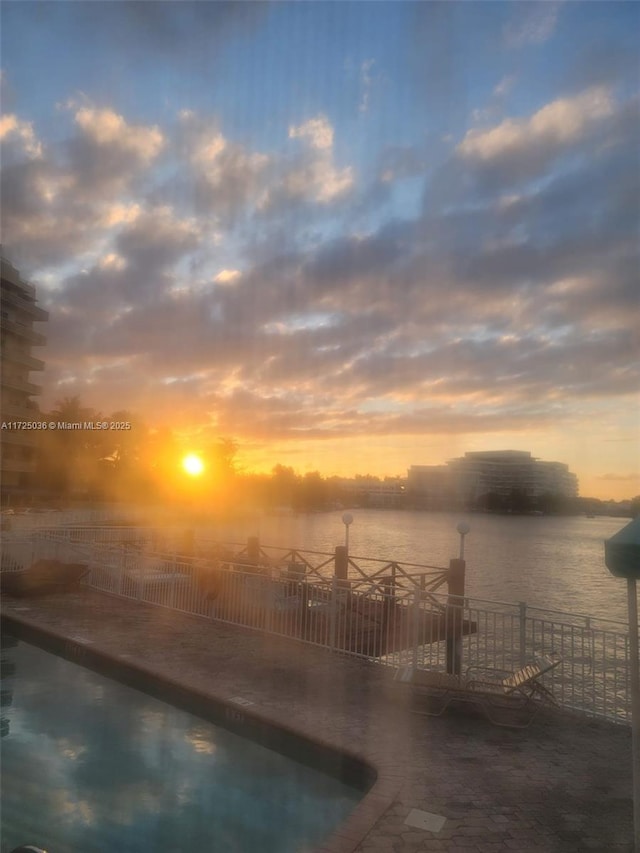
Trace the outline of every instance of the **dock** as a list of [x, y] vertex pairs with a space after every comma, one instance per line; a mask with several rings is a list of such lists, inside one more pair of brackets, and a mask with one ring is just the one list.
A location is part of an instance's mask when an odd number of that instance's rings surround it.
[[368, 590], [358, 589], [359, 583], [342, 580], [334, 591], [327, 580], [293, 580], [285, 570], [284, 576], [275, 576], [257, 566], [247, 582], [244, 566], [235, 567], [225, 564], [223, 568], [201, 568], [197, 582], [204, 598], [215, 603], [216, 610], [226, 620], [252, 627], [260, 627], [267, 621], [274, 632], [299, 639], [310, 640], [347, 652], [379, 657], [420, 645], [436, 643], [452, 638], [458, 633], [467, 636], [477, 631], [477, 624], [469, 619], [456, 618], [444, 607], [435, 610], [416, 609], [410, 596], [397, 597], [389, 593], [390, 585], [385, 586], [383, 595], [375, 585]]

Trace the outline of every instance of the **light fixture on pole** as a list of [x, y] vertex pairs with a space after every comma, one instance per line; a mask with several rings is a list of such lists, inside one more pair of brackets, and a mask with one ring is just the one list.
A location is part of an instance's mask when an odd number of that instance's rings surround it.
[[460, 521], [457, 526], [457, 531], [460, 535], [460, 548], [459, 559], [462, 560], [464, 559], [464, 541], [465, 537], [470, 531], [470, 525], [464, 521]]
[[640, 577], [640, 515], [607, 540], [604, 544], [606, 565], [613, 576], [627, 579], [628, 614], [629, 622], [629, 650], [632, 728], [634, 841], [634, 853], [640, 853], [640, 672], [636, 580]]
[[342, 521], [345, 526], [345, 545], [348, 555], [349, 547], [349, 527], [352, 523], [354, 519], [350, 513], [347, 512], [342, 515]]

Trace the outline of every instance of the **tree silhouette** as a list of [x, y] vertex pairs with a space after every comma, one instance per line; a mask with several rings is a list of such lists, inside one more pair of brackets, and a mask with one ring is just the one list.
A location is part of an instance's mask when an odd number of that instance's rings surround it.
[[318, 471], [306, 473], [303, 478], [297, 491], [296, 500], [297, 508], [301, 510], [323, 509], [326, 505], [327, 501], [327, 491], [326, 484]]
[[[102, 416], [93, 409], [82, 404], [78, 395], [60, 399], [48, 414], [43, 416], [52, 426], [46, 431], [38, 433], [37, 480], [45, 490], [59, 497], [68, 496], [74, 493], [86, 493], [94, 491], [99, 482], [99, 460], [108, 451], [105, 432], [84, 427], [102, 420]], [[79, 428], [66, 428], [62, 425], [80, 425]]]
[[74, 423], [90, 421], [99, 416], [94, 409], [82, 405], [79, 395], [75, 395], [70, 397], [65, 397], [55, 402], [55, 407], [49, 414], [49, 419], [56, 422]]
[[298, 483], [298, 479], [293, 468], [279, 464], [272, 469], [272, 477], [269, 492], [272, 504], [276, 506], [292, 506], [294, 502], [294, 497]]

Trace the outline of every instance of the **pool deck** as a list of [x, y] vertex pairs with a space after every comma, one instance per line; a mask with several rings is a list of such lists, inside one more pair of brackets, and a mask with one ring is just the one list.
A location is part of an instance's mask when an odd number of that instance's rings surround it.
[[[631, 730], [558, 711], [544, 711], [527, 730], [498, 728], [472, 711], [451, 710], [437, 718], [409, 713], [384, 667], [305, 644], [90, 591], [26, 599], [3, 598], [2, 612], [129, 663], [135, 664], [266, 721], [355, 754], [377, 770], [377, 781], [350, 817], [316, 853], [419, 853], [444, 850], [450, 853], [607, 851], [633, 851]], [[410, 825], [413, 817], [429, 813], [446, 819], [439, 832]]]

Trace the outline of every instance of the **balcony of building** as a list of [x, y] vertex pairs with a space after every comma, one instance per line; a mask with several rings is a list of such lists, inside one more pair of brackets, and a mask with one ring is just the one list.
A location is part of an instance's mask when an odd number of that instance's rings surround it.
[[22, 403], [14, 401], [6, 402], [3, 395], [1, 411], [3, 421], [41, 421], [43, 417], [38, 408], [32, 401], [26, 400]]
[[3, 280], [19, 287], [25, 287], [29, 290], [34, 291], [34, 287], [26, 282], [23, 281], [18, 270], [8, 259], [1, 255], [0, 260], [0, 273], [2, 280]]
[[[0, 430], [0, 446], [2, 446], [3, 450], [9, 446], [13, 448], [18, 447], [32, 448], [36, 446], [38, 438], [37, 434], [38, 430], [22, 429], [12, 429], [9, 428]], [[3, 422], [11, 425], [11, 421], [4, 420], [4, 409], [3, 412]]]
[[42, 386], [31, 382], [23, 378], [3, 373], [1, 377], [1, 384], [4, 394], [4, 389], [11, 391], [17, 391], [32, 396], [42, 394]]
[[46, 363], [42, 360], [34, 357], [24, 348], [15, 346], [3, 348], [2, 353], [2, 361], [6, 364], [15, 364], [24, 366], [33, 371], [40, 371], [44, 369]]
[[17, 338], [28, 341], [31, 345], [38, 346], [42, 346], [46, 344], [46, 336], [34, 330], [32, 326], [8, 317], [3, 310], [0, 320], [0, 326], [3, 336], [8, 336], [13, 335]]
[[16, 287], [10, 285], [2, 288], [2, 297], [3, 307], [13, 307], [18, 313], [30, 318], [34, 321], [46, 321], [48, 318], [48, 312], [37, 305], [35, 299], [29, 294]]

